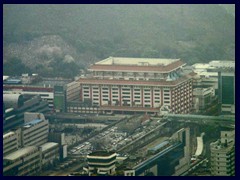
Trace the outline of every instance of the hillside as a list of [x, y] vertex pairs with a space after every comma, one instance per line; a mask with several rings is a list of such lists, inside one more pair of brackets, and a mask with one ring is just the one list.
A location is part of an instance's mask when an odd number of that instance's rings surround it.
[[116, 56], [168, 58], [180, 58], [189, 63], [204, 62], [215, 59], [235, 59], [235, 19], [232, 6], [212, 5], [167, 5], [164, 4], [160, 5], [52, 5], [4, 5], [3, 12], [4, 64], [11, 62], [13, 58], [18, 58], [25, 65], [34, 71], [42, 73], [50, 72], [49, 74], [56, 75], [61, 68], [55, 69], [56, 62], [62, 62], [64, 67], [68, 64], [78, 64], [74, 67], [80, 68], [98, 60], [111, 56]]

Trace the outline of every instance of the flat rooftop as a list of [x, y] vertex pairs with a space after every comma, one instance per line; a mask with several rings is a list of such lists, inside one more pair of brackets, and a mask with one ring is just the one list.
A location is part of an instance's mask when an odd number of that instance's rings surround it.
[[11, 160], [13, 161], [21, 157], [26, 156], [30, 153], [35, 150], [37, 150], [37, 147], [33, 146], [27, 146], [29, 147], [25, 147], [14, 152], [8, 155], [3, 158], [5, 160]]
[[11, 131], [3, 135], [3, 139], [4, 139], [15, 134], [13, 131]]
[[111, 152], [103, 151], [96, 151], [91, 153], [87, 156], [110, 156], [114, 154], [116, 152], [109, 151]]
[[53, 147], [59, 146], [58, 145], [58, 143], [52, 142], [48, 142], [40, 146], [42, 148], [42, 152], [43, 152]]
[[105, 59], [94, 64], [89, 67], [90, 72], [91, 71], [112, 71], [133, 72], [150, 72], [148, 71], [155, 72], [166, 72], [164, 73], [170, 72], [176, 69], [181, 67], [186, 64], [179, 59], [166, 59], [146, 58], [138, 58], [118, 57], [110, 57], [106, 59]]
[[138, 58], [120, 57], [110, 57], [108, 58], [103, 60], [96, 63], [94, 64], [109, 65], [130, 65], [147, 66], [165, 66], [177, 61], [181, 60], [179, 59], [168, 59], [150, 58]]
[[35, 119], [31, 121], [24, 124], [23, 127], [28, 128], [37, 124], [43, 121], [42, 119]]

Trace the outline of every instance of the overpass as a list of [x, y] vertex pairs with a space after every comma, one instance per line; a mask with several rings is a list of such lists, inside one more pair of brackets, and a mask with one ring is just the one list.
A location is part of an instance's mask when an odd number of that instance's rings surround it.
[[133, 169], [135, 169], [136, 176], [140, 175], [141, 174], [145, 171], [152, 167], [152, 166], [156, 165], [158, 160], [162, 157], [168, 153], [181, 145], [183, 144], [180, 142], [176, 142], [178, 143], [175, 143], [167, 147], [166, 148], [155, 155], [151, 157], [137, 165], [138, 166], [133, 167]]
[[195, 122], [194, 121], [200, 122], [199, 121], [211, 122], [226, 123], [235, 123], [235, 116], [209, 116], [201, 115], [185, 114], [167, 114], [162, 117], [164, 118], [170, 119], [184, 120], [182, 119], [191, 121]]

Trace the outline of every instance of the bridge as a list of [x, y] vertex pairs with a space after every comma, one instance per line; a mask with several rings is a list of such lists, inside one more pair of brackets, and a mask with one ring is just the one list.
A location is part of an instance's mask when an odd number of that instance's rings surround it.
[[178, 143], [175, 143], [169, 146], [161, 151], [155, 155], [151, 157], [137, 165], [138, 166], [133, 167], [134, 170], [135, 168], [136, 175], [139, 175], [148, 169], [156, 164], [157, 164], [158, 159], [162, 157], [168, 153], [181, 145], [183, 144], [180, 142], [176, 142]]
[[186, 120], [194, 122], [194, 121], [197, 122], [205, 122], [222, 123], [229, 123], [234, 124], [235, 122], [235, 118], [234, 114], [232, 117], [232, 115], [226, 116], [228, 115], [222, 116], [210, 116], [200, 115], [184, 114], [167, 114], [166, 116], [165, 114], [163, 118], [179, 120]]

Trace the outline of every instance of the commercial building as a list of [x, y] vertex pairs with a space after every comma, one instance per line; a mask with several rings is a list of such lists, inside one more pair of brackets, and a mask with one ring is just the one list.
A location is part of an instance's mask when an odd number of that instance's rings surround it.
[[76, 101], [80, 99], [80, 83], [75, 81], [72, 82], [68, 84], [67, 85], [67, 89], [66, 94], [67, 98], [67, 102], [72, 101]]
[[4, 156], [11, 153], [15, 151], [21, 146], [20, 141], [20, 135], [19, 131], [11, 131], [9, 132], [4, 134], [3, 137], [3, 156]]
[[213, 87], [210, 87], [206, 88], [194, 88], [193, 91], [193, 106], [194, 112], [198, 113], [201, 112], [201, 113], [205, 112], [215, 98], [215, 92]]
[[20, 176], [26, 176], [33, 175], [41, 170], [41, 161], [40, 154], [41, 154], [37, 147], [33, 146], [29, 146], [18, 150], [8, 155], [3, 157], [3, 175], [6, 176], [13, 176], [11, 175]]
[[221, 139], [216, 141], [216, 142], [211, 143], [210, 147], [211, 149], [211, 171], [212, 175], [217, 176], [234, 176], [235, 174], [235, 131], [222, 131], [221, 134]]
[[94, 174], [110, 175], [114, 175], [115, 174], [116, 164], [116, 154], [115, 152], [97, 151], [92, 153], [91, 153], [88, 155], [87, 156], [88, 168], [86, 169], [88, 173], [90, 176]]
[[6, 176], [27, 176], [36, 175], [36, 173], [53, 165], [57, 162], [59, 161], [59, 144], [57, 143], [52, 142], [48, 142], [38, 147], [36, 146], [30, 146], [24, 147], [13, 152], [3, 157], [3, 175]]
[[53, 107], [53, 88], [51, 87], [43, 87], [27, 86], [26, 85], [22, 86], [5, 85], [4, 84], [3, 89], [4, 94], [14, 94], [31, 95], [39, 95], [42, 99], [43, 100], [48, 102], [48, 105], [51, 110]]
[[230, 113], [235, 114], [235, 71], [219, 71], [218, 76], [218, 80], [219, 98], [219, 102], [221, 106], [221, 113], [225, 114], [229, 114]]
[[57, 85], [55, 86], [54, 87], [54, 108], [56, 112], [66, 112], [66, 91], [64, 86]]
[[49, 128], [48, 119], [47, 121], [42, 113], [26, 113], [24, 121], [25, 123], [12, 131], [8, 132], [3, 135], [3, 148], [4, 170], [4, 175], [14, 175], [18, 176], [29, 175], [35, 175], [35, 173], [47, 168], [53, 165], [60, 160], [60, 155], [64, 149], [64, 153], [67, 154], [66, 149], [64, 138], [64, 133], [61, 137], [59, 143], [55, 142], [48, 142]]
[[98, 107], [96, 109], [106, 113], [110, 113], [114, 112], [118, 113], [127, 112], [134, 112], [154, 114], [159, 113], [162, 107], [167, 107], [168, 110], [173, 113], [189, 113], [192, 107], [192, 73], [183, 71], [184, 62], [179, 59], [158, 59], [136, 58], [124, 58], [111, 57], [91, 65], [88, 70], [91, 73], [85, 77], [81, 77], [78, 81], [80, 84], [80, 101], [84, 102], [84, 106], [92, 108], [90, 112], [94, 112], [93, 107]]
[[39, 147], [39, 148], [41, 152], [41, 159], [42, 169], [43, 169], [47, 168], [60, 160], [59, 157], [59, 144], [57, 143], [52, 142], [48, 142], [40, 146]]
[[3, 94], [4, 109], [5, 115], [3, 130], [5, 132], [12, 129], [20, 126], [24, 124], [24, 113], [27, 112], [34, 112], [45, 113], [49, 111], [48, 103], [47, 102], [42, 100], [39, 96], [26, 95], [14, 94]]
[[235, 61], [218, 61], [214, 60], [216, 61], [212, 61], [207, 64], [202, 64], [198, 63], [193, 65], [193, 71], [198, 74], [196, 75], [199, 76], [195, 78], [194, 82], [194, 86], [201, 87], [205, 88], [212, 87], [215, 89], [215, 93], [218, 97], [219, 110], [219, 114], [235, 114]]
[[59, 150], [60, 156], [60, 160], [62, 160], [66, 158], [67, 158], [67, 144], [65, 140], [65, 133], [59, 132], [49, 132], [48, 138], [50, 142], [54, 142], [59, 144]]
[[49, 125], [48, 120], [42, 119], [35, 119], [31, 121], [26, 123], [22, 126], [22, 146], [29, 146], [33, 145], [38, 146], [43, 144], [47, 142], [48, 140]]

